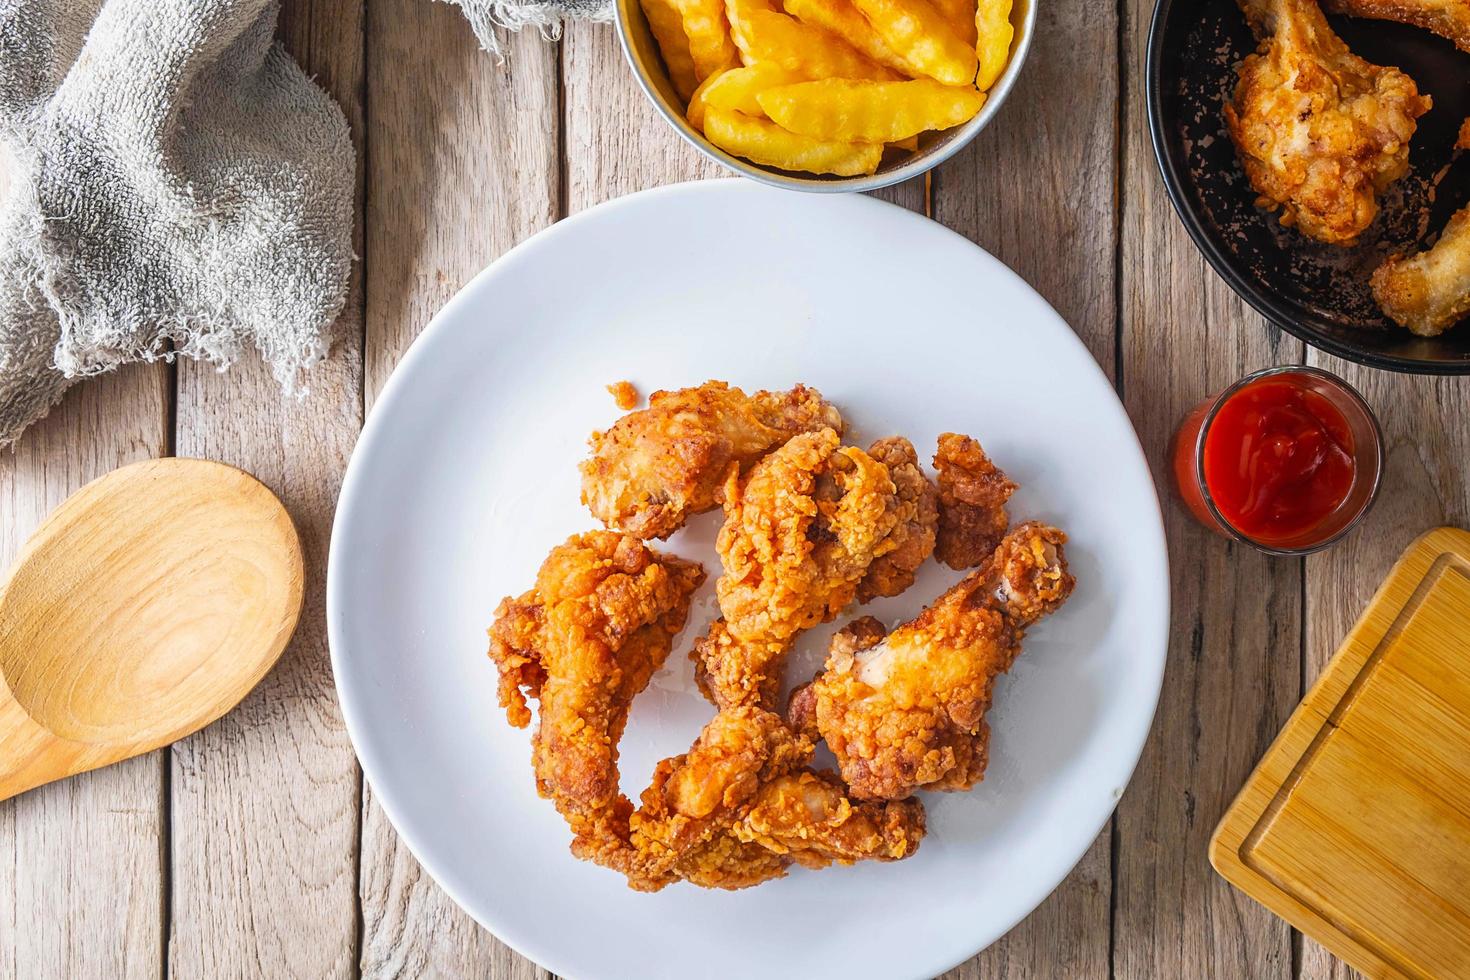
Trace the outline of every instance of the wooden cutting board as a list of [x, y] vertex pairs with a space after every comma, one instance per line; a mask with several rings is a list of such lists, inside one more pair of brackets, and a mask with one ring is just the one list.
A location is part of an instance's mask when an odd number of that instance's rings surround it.
[[1220, 875], [1355, 967], [1372, 977], [1470, 977], [1470, 532], [1444, 527], [1424, 535], [1404, 553], [1317, 683], [1296, 710], [1221, 821], [1210, 843], [1210, 860]]

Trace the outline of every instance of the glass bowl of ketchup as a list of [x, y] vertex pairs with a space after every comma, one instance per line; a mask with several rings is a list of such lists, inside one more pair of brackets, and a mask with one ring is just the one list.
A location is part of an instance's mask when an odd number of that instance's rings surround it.
[[1358, 392], [1337, 376], [1309, 366], [1283, 366], [1252, 373], [1196, 407], [1183, 421], [1174, 440], [1173, 467], [1176, 484], [1185, 505], [1205, 526], [1268, 553], [1287, 556], [1307, 554], [1328, 547], [1352, 530], [1370, 509], [1377, 493], [1383, 466], [1382, 436], [1375, 416]]

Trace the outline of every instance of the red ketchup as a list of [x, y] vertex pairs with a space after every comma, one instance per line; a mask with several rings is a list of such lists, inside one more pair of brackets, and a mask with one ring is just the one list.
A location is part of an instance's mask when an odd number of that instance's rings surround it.
[[[1359, 483], [1359, 464], [1365, 452], [1371, 453], [1372, 482], [1377, 484], [1378, 446], [1358, 446], [1354, 434], [1355, 427], [1339, 405], [1363, 405], [1354, 392], [1350, 404], [1314, 373], [1278, 371], [1242, 383], [1221, 397], [1201, 405], [1185, 420], [1177, 439], [1174, 457], [1175, 476], [1185, 503], [1205, 524], [1269, 549], [1308, 549], [1336, 535], [1365, 510], [1373, 494]], [[1370, 436], [1377, 436], [1368, 414]]]

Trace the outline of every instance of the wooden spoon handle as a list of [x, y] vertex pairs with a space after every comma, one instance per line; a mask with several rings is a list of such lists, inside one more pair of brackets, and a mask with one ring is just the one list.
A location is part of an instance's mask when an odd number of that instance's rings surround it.
[[89, 747], [76, 743], [68, 743], [58, 739], [31, 718], [0, 681], [0, 802], [30, 789], [92, 766], [75, 766], [87, 753]]

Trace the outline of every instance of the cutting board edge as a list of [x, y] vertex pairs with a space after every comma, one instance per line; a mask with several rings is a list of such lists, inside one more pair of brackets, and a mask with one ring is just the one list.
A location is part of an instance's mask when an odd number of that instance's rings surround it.
[[1321, 676], [1298, 705], [1222, 817], [1210, 839], [1207, 852], [1211, 865], [1225, 880], [1369, 977], [1406, 977], [1405, 973], [1332, 923], [1330, 919], [1250, 866], [1245, 854], [1247, 842], [1321, 730], [1416, 593], [1424, 578], [1446, 554], [1470, 562], [1470, 531], [1446, 526], [1424, 532], [1405, 549], [1332, 657]]

